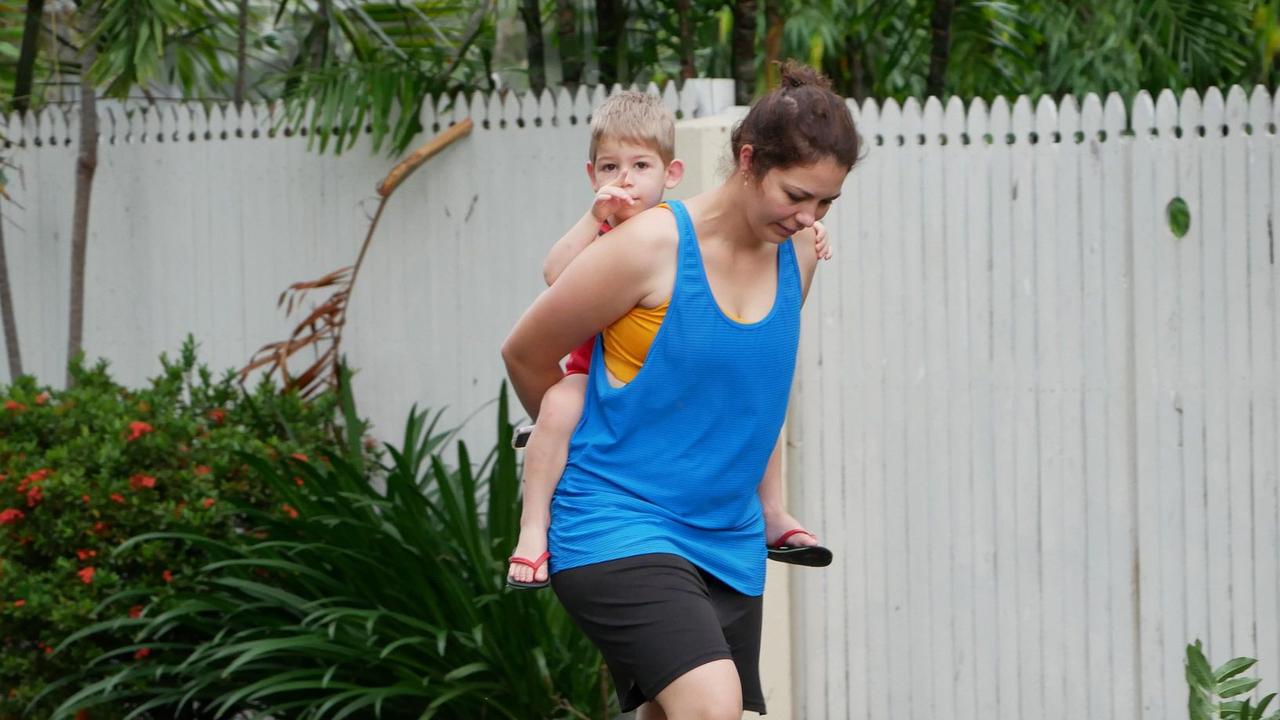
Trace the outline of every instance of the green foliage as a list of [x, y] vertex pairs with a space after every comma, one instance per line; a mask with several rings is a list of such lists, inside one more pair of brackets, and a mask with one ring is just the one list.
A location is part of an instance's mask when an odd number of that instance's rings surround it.
[[[308, 406], [295, 397], [281, 397], [265, 384], [249, 394], [234, 383], [232, 374], [218, 380], [197, 363], [194, 343], [188, 340], [176, 362], [162, 357], [163, 371], [144, 388], [130, 391], [111, 380], [104, 362], [92, 367], [73, 364], [74, 387], [65, 391], [49, 390], [27, 376], [0, 390], [0, 605], [0, 719], [13, 717], [50, 683], [75, 671], [106, 650], [128, 641], [124, 630], [105, 633], [56, 653], [57, 646], [96, 617], [126, 617], [144, 606], [163, 607], [175, 596], [190, 590], [196, 572], [209, 558], [199, 546], [154, 545], [124, 556], [112, 551], [134, 534], [182, 528], [215, 541], [230, 542], [243, 532], [230, 506], [265, 508], [279, 504], [248, 471], [242, 457], [266, 457], [297, 452], [319, 453], [334, 445], [329, 435], [335, 401], [330, 396]], [[120, 602], [97, 609], [109, 595]]]
[[1186, 653], [1186, 676], [1190, 690], [1188, 708], [1190, 720], [1280, 720], [1280, 711], [1265, 715], [1267, 708], [1276, 697], [1275, 693], [1267, 695], [1255, 706], [1251, 699], [1237, 700], [1226, 700], [1252, 692], [1260, 682], [1260, 679], [1239, 677], [1256, 663], [1254, 658], [1240, 657], [1233, 659], [1216, 669], [1212, 669], [1203, 653], [1200, 641], [1196, 640], [1194, 644], [1188, 645]]
[[[196, 587], [176, 595], [163, 612], [149, 610], [136, 621], [120, 620], [118, 612], [81, 634], [84, 639], [128, 629], [133, 639], [99, 658], [77, 683], [82, 689], [59, 708], [56, 717], [69, 717], [80, 707], [119, 701], [163, 717], [249, 714], [276, 717], [495, 718], [612, 717], [601, 661], [593, 647], [572, 625], [552, 594], [505, 591], [505, 556], [517, 537], [518, 480], [515, 453], [504, 440], [511, 436], [505, 387], [499, 398], [496, 447], [476, 469], [463, 443], [458, 443], [456, 465], [448, 468], [439, 454], [453, 435], [437, 429], [440, 416], [411, 411], [400, 448], [388, 447], [389, 463], [368, 474], [338, 456], [330, 463], [250, 460], [254, 474], [282, 497], [284, 513], [244, 507], [258, 525], [246, 545], [212, 541], [187, 533], [151, 533], [136, 537], [118, 552], [123, 556], [195, 541], [207, 546], [215, 559], [199, 570]], [[152, 651], [143, 662], [126, 661], [142, 647]], [[107, 602], [108, 607], [130, 603], [122, 597]]]

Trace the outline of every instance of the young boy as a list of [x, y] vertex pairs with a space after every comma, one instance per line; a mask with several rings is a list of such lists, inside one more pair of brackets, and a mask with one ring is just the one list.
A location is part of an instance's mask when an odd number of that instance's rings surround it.
[[[676, 187], [685, 172], [682, 161], [674, 157], [674, 117], [655, 96], [637, 92], [622, 92], [607, 99], [593, 114], [587, 173], [596, 196], [590, 209], [549, 251], [543, 268], [545, 282], [551, 286], [575, 257], [600, 235], [661, 202], [665, 190]], [[529, 437], [524, 461], [524, 491], [520, 536], [509, 562], [508, 585], [526, 590], [548, 585], [547, 550], [551, 498], [565, 467], [570, 437], [581, 417], [594, 337], [569, 355], [564, 378], [546, 392], [541, 403], [536, 432]], [[827, 564], [831, 554], [822, 548], [815, 560], [816, 540], [782, 509], [779, 447], [775, 447], [759, 490], [766, 517], [766, 535], [774, 558], [802, 564]], [[825, 231], [817, 224], [817, 253], [820, 258], [830, 258]]]

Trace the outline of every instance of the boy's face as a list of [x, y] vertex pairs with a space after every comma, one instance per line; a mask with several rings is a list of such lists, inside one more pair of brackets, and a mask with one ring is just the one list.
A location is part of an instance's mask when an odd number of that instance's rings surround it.
[[599, 191], [601, 187], [611, 184], [620, 187], [638, 201], [634, 204], [624, 207], [611, 217], [612, 224], [616, 225], [660, 203], [665, 190], [677, 186], [683, 174], [683, 163], [677, 158], [665, 166], [656, 149], [646, 144], [614, 139], [603, 139], [598, 143], [595, 161], [587, 163], [587, 170], [593, 190]]

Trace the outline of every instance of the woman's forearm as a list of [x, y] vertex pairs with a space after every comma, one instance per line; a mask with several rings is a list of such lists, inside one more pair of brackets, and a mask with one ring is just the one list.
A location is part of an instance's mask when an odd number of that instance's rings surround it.
[[502, 355], [513, 389], [529, 417], [536, 422], [543, 396], [563, 375], [558, 363], [553, 360], [549, 363], [533, 360], [523, 353], [520, 348], [509, 339], [502, 347]]

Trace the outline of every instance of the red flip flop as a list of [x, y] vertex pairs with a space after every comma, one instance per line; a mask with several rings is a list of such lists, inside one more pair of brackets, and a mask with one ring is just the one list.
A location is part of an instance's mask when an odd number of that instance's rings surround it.
[[[509, 563], [513, 563], [526, 566], [534, 570], [535, 576], [537, 569], [546, 563], [550, 556], [550, 551], [545, 551], [535, 560], [530, 560], [526, 558], [514, 556], [509, 558]], [[534, 590], [547, 587], [550, 583], [549, 579], [541, 581], [525, 582], [518, 581], [508, 576], [507, 581], [508, 587], [523, 590]]]
[[802, 528], [795, 528], [782, 534], [773, 544], [768, 546], [768, 557], [775, 561], [812, 567], [825, 567], [831, 564], [834, 554], [827, 548], [820, 545], [802, 546], [787, 545], [785, 541], [797, 534], [805, 534], [816, 539], [816, 535]]

